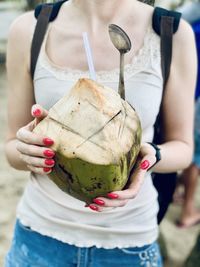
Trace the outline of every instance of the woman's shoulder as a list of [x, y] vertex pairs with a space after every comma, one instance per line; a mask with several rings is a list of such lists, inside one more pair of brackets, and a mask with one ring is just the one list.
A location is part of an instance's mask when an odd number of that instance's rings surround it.
[[194, 48], [195, 41], [195, 37], [194, 32], [191, 26], [188, 22], [181, 18], [180, 23], [178, 30], [174, 35], [174, 48], [178, 50], [179, 52], [190, 49], [192, 48], [190, 47]]
[[194, 33], [192, 27], [185, 19], [181, 18], [179, 28], [176, 35], [175, 36], [178, 40], [184, 38], [186, 38], [194, 36]]
[[21, 33], [27, 30], [28, 29], [30, 29], [33, 24], [36, 20], [34, 16], [34, 11], [28, 11], [30, 12], [26, 12], [16, 18], [12, 23], [10, 27], [10, 30], [16, 31], [14, 30], [20, 31], [20, 33]]
[[21, 45], [24, 41], [26, 44], [26, 40], [30, 40], [30, 39], [33, 33], [36, 20], [34, 16], [34, 12], [32, 10], [21, 15], [15, 19], [12, 23], [10, 27], [9, 32], [8, 38], [13, 40], [12, 41], [22, 40], [20, 41]]
[[34, 17], [34, 13], [35, 12], [31, 11], [23, 14], [16, 18], [12, 23], [10, 27], [8, 35], [7, 56], [10, 56], [15, 57], [15, 55], [18, 55], [18, 59], [30, 56], [29, 55], [32, 39], [33, 34], [36, 21]]

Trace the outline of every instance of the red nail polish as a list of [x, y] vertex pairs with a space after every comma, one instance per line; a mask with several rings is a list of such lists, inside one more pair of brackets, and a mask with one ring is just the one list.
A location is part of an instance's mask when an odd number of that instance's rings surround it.
[[56, 162], [52, 159], [45, 159], [45, 164], [49, 166], [56, 164], [54, 163]]
[[97, 199], [93, 199], [93, 202], [97, 204], [98, 205], [102, 206], [106, 204], [105, 203], [103, 200]]
[[147, 160], [145, 160], [140, 164], [140, 168], [143, 170], [145, 170], [149, 168], [150, 164], [151, 163]]
[[98, 211], [98, 207], [94, 205], [90, 204], [89, 207], [91, 209], [95, 211]]
[[112, 199], [117, 199], [119, 196], [117, 194], [113, 193], [108, 193], [107, 196]]
[[51, 171], [51, 168], [45, 167], [43, 169], [44, 172], [48, 172]]
[[36, 109], [33, 111], [33, 115], [36, 117], [39, 117], [41, 114], [41, 110], [40, 109]]
[[50, 158], [55, 156], [55, 152], [51, 150], [45, 150], [43, 153], [43, 155]]
[[52, 139], [48, 138], [44, 138], [43, 141], [44, 145], [49, 146], [53, 145], [54, 143], [54, 141]]

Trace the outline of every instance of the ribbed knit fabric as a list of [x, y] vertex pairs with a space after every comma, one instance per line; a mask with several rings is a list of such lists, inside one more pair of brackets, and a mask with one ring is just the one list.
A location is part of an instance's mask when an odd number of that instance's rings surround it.
[[[158, 210], [157, 197], [157, 193], [153, 186], [150, 173], [147, 173], [144, 182], [140, 191], [136, 198], [129, 201], [125, 207], [110, 209], [100, 213], [96, 212], [84, 207], [84, 203], [64, 193], [46, 176], [36, 175], [32, 174], [18, 207], [17, 216], [21, 221], [24, 224], [44, 235], [50, 236], [67, 243], [82, 247], [87, 247], [94, 246], [108, 248], [120, 247], [143, 246], [151, 243], [157, 239], [158, 232], [157, 219], [156, 215]], [[126, 97], [127, 101], [135, 108], [141, 120], [143, 131], [142, 142], [151, 142], [153, 137], [153, 127], [160, 105], [162, 93], [162, 84], [163, 82], [160, 65], [160, 39], [150, 27], [146, 34], [143, 46], [130, 64], [125, 66], [125, 75]], [[44, 43], [38, 61], [36, 68], [34, 80], [36, 102], [44, 107], [48, 109], [60, 99], [63, 95], [67, 94], [78, 78], [85, 77], [89, 77], [89, 73], [75, 70], [62, 69], [52, 63], [45, 52], [45, 42]], [[118, 79], [119, 69], [105, 72], [97, 72], [97, 81], [116, 90], [118, 87]]]

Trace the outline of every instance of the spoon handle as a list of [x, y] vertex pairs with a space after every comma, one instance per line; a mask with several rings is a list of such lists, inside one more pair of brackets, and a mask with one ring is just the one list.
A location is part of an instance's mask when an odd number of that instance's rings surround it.
[[125, 100], [125, 93], [124, 78], [124, 53], [121, 52], [120, 55], [120, 68], [119, 81], [118, 92], [121, 97], [121, 98]]

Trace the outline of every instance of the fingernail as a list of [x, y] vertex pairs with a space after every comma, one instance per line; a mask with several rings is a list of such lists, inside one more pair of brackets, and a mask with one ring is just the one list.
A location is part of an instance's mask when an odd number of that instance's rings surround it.
[[55, 152], [51, 150], [45, 150], [43, 153], [44, 156], [49, 157], [50, 157], [50, 158], [55, 156]]
[[41, 110], [40, 109], [36, 109], [33, 111], [33, 115], [37, 117], [39, 117], [41, 114]]
[[54, 163], [56, 162], [52, 159], [45, 159], [45, 164], [49, 166], [56, 164]]
[[117, 199], [119, 197], [118, 194], [112, 193], [108, 193], [107, 196], [112, 199]]
[[97, 206], [91, 204], [90, 203], [89, 208], [95, 211], [98, 211], [99, 210]]
[[105, 203], [103, 200], [97, 199], [93, 199], [93, 202], [97, 204], [98, 205], [102, 206], [106, 204]]
[[149, 168], [150, 164], [151, 163], [147, 160], [145, 160], [140, 164], [140, 168], [143, 170], [145, 170]]
[[44, 172], [48, 172], [52, 170], [51, 168], [45, 167], [43, 169]]
[[52, 139], [48, 138], [44, 138], [43, 141], [44, 144], [48, 146], [55, 144], [54, 143], [54, 141]]

